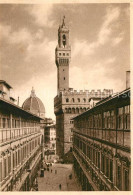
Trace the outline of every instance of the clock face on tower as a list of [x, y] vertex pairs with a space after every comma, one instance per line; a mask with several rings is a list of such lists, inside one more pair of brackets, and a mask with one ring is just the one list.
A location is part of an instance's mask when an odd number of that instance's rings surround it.
[[66, 45], [66, 36], [64, 35], [62, 36], [63, 40], [62, 38], [63, 42], [62, 40], [63, 44], [64, 48]]

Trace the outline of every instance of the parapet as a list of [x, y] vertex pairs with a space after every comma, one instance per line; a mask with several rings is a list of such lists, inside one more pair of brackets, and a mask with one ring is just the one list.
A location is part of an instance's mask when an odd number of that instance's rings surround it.
[[102, 90], [98, 89], [96, 90], [92, 89], [91, 91], [87, 90], [71, 90], [73, 89], [70, 90], [60, 91], [58, 95], [58, 97], [63, 96], [79, 95], [85, 95], [92, 96], [95, 97], [93, 96], [97, 97], [100, 96], [113, 95], [113, 89], [106, 89]]

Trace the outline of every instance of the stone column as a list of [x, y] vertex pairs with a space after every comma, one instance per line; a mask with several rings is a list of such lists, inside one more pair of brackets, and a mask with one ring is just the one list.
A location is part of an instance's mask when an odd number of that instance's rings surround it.
[[10, 140], [12, 136], [12, 114], [10, 114]]
[[21, 117], [19, 117], [20, 124], [19, 125], [20, 131], [20, 135], [18, 136], [21, 136], [22, 129], [21, 128]]

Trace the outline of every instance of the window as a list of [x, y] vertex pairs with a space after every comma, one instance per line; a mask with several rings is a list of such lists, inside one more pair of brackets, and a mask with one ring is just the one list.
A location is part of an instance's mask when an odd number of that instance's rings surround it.
[[127, 130], [125, 129], [130, 130], [130, 105], [128, 105], [124, 107], [124, 129]]
[[74, 98], [72, 98], [72, 102], [75, 102]]
[[2, 162], [0, 162], [0, 183], [2, 180]]
[[10, 119], [8, 117], [7, 122], [7, 128], [10, 128]]
[[9, 156], [8, 159], [8, 173], [12, 172], [11, 171], [11, 156]]
[[98, 167], [100, 170], [100, 152], [98, 152]]
[[64, 35], [62, 36], [63, 40], [63, 45], [65, 48], [66, 42], [66, 36]]
[[114, 110], [112, 110], [110, 114], [110, 128], [113, 129], [114, 129]]
[[108, 112], [110, 111], [106, 112], [107, 122], [107, 127], [109, 130], [110, 126], [110, 112]]
[[85, 97], [83, 100], [84, 104], [86, 101]]
[[117, 119], [118, 129], [123, 129], [123, 106], [122, 108], [118, 108], [118, 115]]
[[61, 53], [58, 54], [61, 56]]
[[6, 128], [6, 118], [3, 118], [2, 120], [3, 128]]
[[103, 174], [105, 170], [104, 162], [105, 164], [105, 158], [103, 154], [102, 155], [102, 160], [101, 164], [102, 168], [101, 166], [102, 170]]
[[116, 184], [119, 190], [121, 190], [121, 168], [118, 164], [117, 169], [117, 174], [116, 172], [117, 176], [117, 179]]
[[73, 136], [70, 137], [70, 142], [74, 141], [73, 140]]
[[82, 151], [82, 141], [80, 141], [80, 148]]
[[13, 153], [13, 168], [15, 168], [15, 153]]
[[90, 160], [90, 147], [88, 145], [87, 149], [88, 147], [87, 151], [87, 155]]
[[78, 97], [78, 102], [80, 102], [80, 99]]
[[6, 159], [4, 159], [4, 178], [5, 178], [7, 174], [6, 173], [7, 170]]
[[106, 176], [109, 177], [109, 160], [110, 159], [106, 158]]
[[103, 128], [106, 128], [106, 112], [104, 112], [103, 115]]
[[64, 79], [65, 81], [65, 76]]
[[65, 56], [65, 53], [63, 53], [63, 56]]
[[64, 72], [64, 69], [63, 70]]
[[67, 97], [66, 102], [69, 102], [69, 99]]
[[124, 190], [127, 191], [129, 190], [129, 171], [126, 169], [124, 169]]
[[110, 176], [109, 177], [110, 181], [114, 182], [113, 181], [113, 162], [114, 161], [110, 160]]
[[69, 53], [67, 53], [67, 56], [69, 56]]
[[93, 162], [95, 165], [95, 149], [93, 149]]
[[69, 108], [68, 111], [68, 113], [71, 113], [71, 108]]

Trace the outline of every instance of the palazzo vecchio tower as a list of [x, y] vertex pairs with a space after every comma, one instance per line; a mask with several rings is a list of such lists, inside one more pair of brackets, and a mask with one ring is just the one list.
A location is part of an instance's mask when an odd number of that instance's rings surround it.
[[96, 91], [92, 90], [90, 92], [87, 90], [83, 91], [83, 90], [78, 91], [71, 88], [69, 88], [69, 67], [71, 56], [71, 48], [69, 42], [69, 28], [66, 26], [65, 21], [65, 17], [64, 15], [62, 23], [59, 27], [58, 32], [58, 44], [55, 50], [55, 61], [57, 68], [57, 95], [54, 99], [54, 112], [56, 116], [56, 143], [57, 155], [61, 158], [65, 158], [71, 156], [68, 154], [72, 152], [73, 134], [72, 130], [73, 126], [73, 122], [71, 119], [76, 116], [83, 112], [85, 112], [90, 106], [90, 98], [94, 98], [98, 100], [99, 100], [103, 97], [107, 97], [108, 95], [112, 93], [112, 90], [105, 90], [102, 92], [99, 90]]

